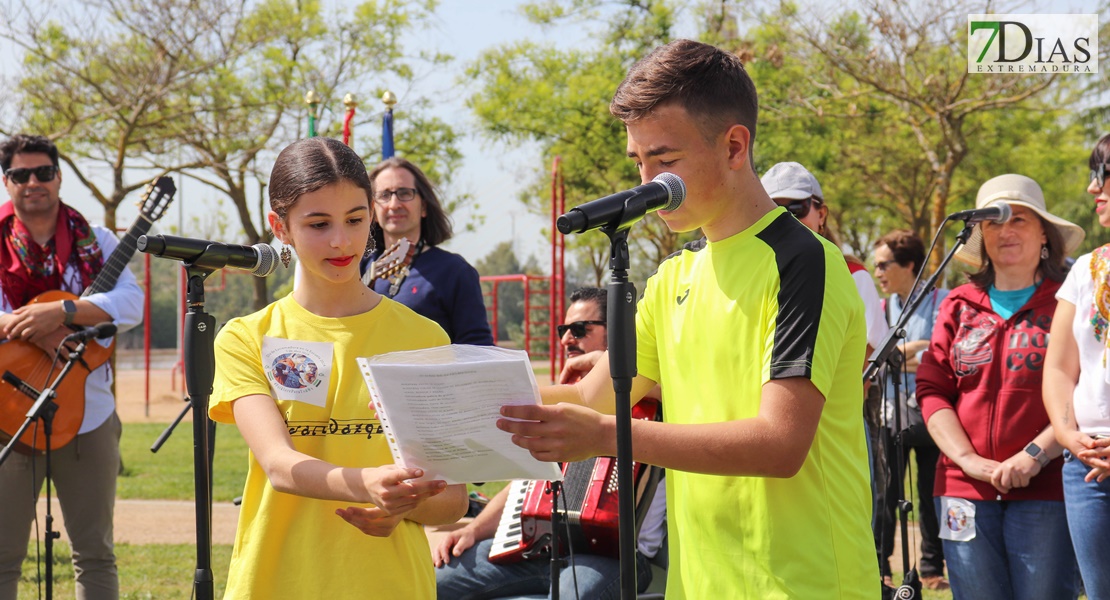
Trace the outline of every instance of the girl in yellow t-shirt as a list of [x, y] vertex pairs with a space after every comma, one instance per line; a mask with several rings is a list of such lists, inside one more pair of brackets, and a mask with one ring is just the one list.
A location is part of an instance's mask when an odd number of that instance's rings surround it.
[[236, 423], [250, 449], [249, 468], [225, 598], [363, 598], [370, 591], [382, 598], [434, 598], [435, 579], [423, 525], [455, 522], [467, 508], [465, 487], [437, 481], [415, 481], [423, 472], [394, 465], [378, 420], [368, 407], [369, 397], [355, 357], [444, 345], [450, 340], [438, 325], [365, 287], [359, 278], [359, 260], [367, 251], [371, 219], [371, 186], [363, 162], [349, 147], [333, 139], [309, 138], [290, 145], [279, 154], [271, 175], [269, 224], [283, 245], [282, 262], [288, 264], [290, 247], [296, 250], [301, 272], [292, 293], [254, 314], [231, 320], [216, 338], [216, 378], [208, 412], [217, 422]]

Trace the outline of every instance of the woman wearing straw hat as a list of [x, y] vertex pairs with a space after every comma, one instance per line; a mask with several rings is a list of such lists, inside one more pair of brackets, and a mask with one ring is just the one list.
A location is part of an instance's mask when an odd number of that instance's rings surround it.
[[1056, 303], [1055, 295], [1065, 277], [1064, 258], [1078, 247], [1085, 235], [1081, 228], [1048, 212], [1040, 186], [1028, 177], [1008, 173], [985, 182], [977, 194], [976, 209], [1002, 202], [1010, 205], [1013, 215], [1006, 223], [983, 222], [956, 256], [977, 269], [967, 283], [954, 289], [941, 306], [930, 345], [917, 372], [917, 394], [927, 428], [943, 453], [937, 467], [934, 497], [954, 598], [1031, 599], [1077, 598], [1078, 589], [1077, 569], [1066, 522], [1061, 479], [1062, 453], [1042, 401], [1041, 386], [1048, 336]]
[[[1087, 595], [1092, 600], [1110, 599], [1110, 569], [1106, 569], [1104, 545], [1110, 530], [1110, 373], [1107, 360], [1110, 353], [1110, 338], [1107, 334], [1110, 321], [1110, 245], [1105, 245], [1079, 258], [1057, 294], [1058, 301], [1044, 372], [1044, 401], [1058, 442], [1065, 450], [1063, 473], [1064, 496], [1071, 537]], [[1106, 181], [1110, 164], [1110, 135], [1105, 135], [1096, 145], [1090, 156], [1091, 179], [1087, 191], [1095, 197], [1094, 207], [1100, 226], [1110, 229], [1110, 182]]]

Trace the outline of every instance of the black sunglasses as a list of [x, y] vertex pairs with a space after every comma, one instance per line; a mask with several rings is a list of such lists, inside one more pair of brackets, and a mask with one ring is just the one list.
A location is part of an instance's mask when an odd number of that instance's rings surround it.
[[779, 204], [784, 207], [798, 219], [802, 219], [806, 217], [810, 211], [813, 205], [821, 206], [822, 200], [815, 196], [811, 197], [799, 200], [792, 200], [785, 204]]
[[605, 321], [590, 320], [588, 321], [578, 321], [566, 324], [561, 324], [556, 327], [559, 338], [562, 338], [569, 329], [572, 336], [577, 339], [581, 339], [587, 335], [586, 325], [606, 325]]
[[1107, 164], [1099, 164], [1097, 170], [1090, 170], [1090, 180], [1097, 181], [1099, 189], [1105, 187], [1106, 181], [1106, 170]]
[[39, 182], [48, 182], [54, 179], [59, 168], [51, 164], [32, 168], [11, 168], [3, 173], [12, 182], [18, 184], [26, 184], [29, 180], [33, 173]]

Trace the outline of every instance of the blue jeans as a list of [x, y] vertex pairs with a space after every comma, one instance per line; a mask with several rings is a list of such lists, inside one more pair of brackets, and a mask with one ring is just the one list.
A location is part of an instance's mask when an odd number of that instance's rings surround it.
[[1063, 473], [1064, 492], [1067, 517], [1072, 541], [1087, 596], [1091, 600], [1110, 600], [1110, 572], [1105, 559], [1106, 543], [1110, 536], [1110, 480], [1088, 483], [1083, 480], [1090, 468], [1066, 452]]
[[[971, 501], [975, 507], [975, 538], [967, 541], [942, 540], [954, 600], [1037, 600], [1076, 599], [1078, 595], [1078, 576], [1073, 549], [1067, 527], [1064, 503], [1059, 501]], [[943, 519], [940, 497], [935, 499], [936, 513]]]
[[[486, 539], [466, 550], [461, 557], [452, 558], [450, 563], [436, 570], [438, 598], [450, 600], [475, 600], [497, 598], [517, 598], [536, 595], [547, 598], [550, 590], [550, 562], [545, 559], [524, 561], [507, 565], [491, 564], [488, 559], [492, 540]], [[574, 598], [576, 586], [580, 598], [613, 600], [620, 598], [620, 565], [617, 559], [575, 553], [573, 570], [569, 565], [560, 572], [560, 598]], [[650, 585], [652, 576], [650, 563], [637, 551], [637, 580], [641, 592]]]

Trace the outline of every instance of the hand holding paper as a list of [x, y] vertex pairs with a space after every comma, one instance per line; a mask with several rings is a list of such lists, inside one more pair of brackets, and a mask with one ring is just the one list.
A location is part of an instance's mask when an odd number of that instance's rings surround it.
[[494, 347], [454, 345], [414, 351], [399, 352], [358, 359], [397, 465], [424, 469], [424, 479], [442, 479], [450, 483], [465, 483], [524, 479], [561, 480], [561, 472], [557, 465], [538, 461], [513, 443], [510, 436], [496, 427], [502, 405], [540, 405], [539, 393], [526, 353]]

